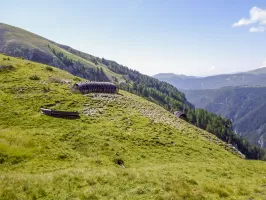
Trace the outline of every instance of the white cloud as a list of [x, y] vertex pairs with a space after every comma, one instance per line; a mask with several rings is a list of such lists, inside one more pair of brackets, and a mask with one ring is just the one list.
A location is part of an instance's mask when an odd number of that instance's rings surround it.
[[251, 24], [254, 22], [249, 19], [243, 18], [241, 19], [237, 22], [232, 25], [234, 27], [242, 26]]
[[237, 22], [232, 25], [234, 27], [244, 26], [246, 25], [258, 23], [259, 24], [266, 24], [266, 10], [259, 8], [255, 6], [256, 7], [251, 8], [250, 13], [250, 17], [249, 19], [245, 18], [242, 18]]
[[249, 32], [264, 32], [265, 30], [265, 28], [263, 27], [253, 27], [249, 29]]

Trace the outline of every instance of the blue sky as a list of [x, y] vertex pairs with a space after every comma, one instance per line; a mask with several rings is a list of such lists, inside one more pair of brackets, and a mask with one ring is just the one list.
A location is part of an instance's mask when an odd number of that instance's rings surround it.
[[68, 45], [96, 56], [114, 60], [122, 64], [146, 74], [151, 75], [162, 72], [171, 72], [179, 74], [194, 75], [199, 76], [244, 71], [261, 67], [266, 57], [266, 23], [264, 14], [266, 13], [266, 0], [260, 0], [214, 0], [138, 0], [78, 0], [74, 1], [60, 0], [50, 0], [42, 1], [30, 0], [18, 1], [10, 0], [1, 2], [0, 22], [12, 25], [25, 29], [60, 43]]

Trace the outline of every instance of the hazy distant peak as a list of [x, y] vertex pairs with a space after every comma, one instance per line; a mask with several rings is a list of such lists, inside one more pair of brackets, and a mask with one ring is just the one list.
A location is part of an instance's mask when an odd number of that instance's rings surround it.
[[258, 74], [266, 74], [266, 67], [262, 67], [257, 69], [255, 69], [247, 72], [245, 73]]
[[181, 90], [207, 89], [216, 89], [228, 86], [266, 86], [266, 67], [261, 67], [263, 68], [260, 68], [245, 72], [241, 72], [230, 74], [223, 74], [203, 77], [199, 77], [174, 74], [175, 73], [161, 73], [154, 76], [156, 78], [162, 81], [168, 82], [169, 83], [173, 85], [177, 88]]
[[152, 77], [159, 78], [174, 78], [189, 79], [193, 79], [198, 77], [192, 76], [188, 76], [183, 74], [167, 73], [159, 73], [155, 75]]

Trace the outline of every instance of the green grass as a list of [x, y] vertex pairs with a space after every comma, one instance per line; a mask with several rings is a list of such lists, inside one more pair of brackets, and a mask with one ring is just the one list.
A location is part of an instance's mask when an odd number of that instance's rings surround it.
[[[2, 59], [6, 56], [0, 55], [0, 65], [13, 65], [12, 70], [0, 70], [0, 199], [131, 199], [257, 199], [266, 199], [266, 163], [261, 161], [250, 161], [242, 159], [225, 150], [226, 145], [210, 134], [176, 118], [171, 114], [162, 108], [141, 98], [123, 91], [118, 95], [96, 94], [82, 95], [72, 91], [70, 83], [74, 83], [78, 78], [56, 68], [46, 70], [48, 66], [10, 57], [10, 61]], [[49, 117], [40, 113], [40, 107], [81, 112], [81, 118], [76, 120]], [[33, 75], [39, 76], [40, 80], [32, 80], [28, 78]], [[118, 160], [123, 161], [124, 167], [116, 164]]]

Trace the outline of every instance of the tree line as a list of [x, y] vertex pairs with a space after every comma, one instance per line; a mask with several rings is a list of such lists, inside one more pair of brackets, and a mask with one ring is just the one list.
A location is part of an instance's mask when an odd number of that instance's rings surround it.
[[[61, 66], [59, 67], [77, 76], [79, 76], [87, 79], [93, 81], [109, 81], [109, 79], [104, 72], [102, 68], [103, 67], [88, 67], [86, 66], [78, 60], [79, 61], [74, 60], [70, 58], [65, 54], [60, 51], [57, 51], [49, 45], [48, 44], [48, 48], [50, 48], [52, 52], [63, 64], [65, 68], [64, 68]], [[97, 61], [94, 57], [90, 61], [94, 62], [95, 66], [97, 62]]]

